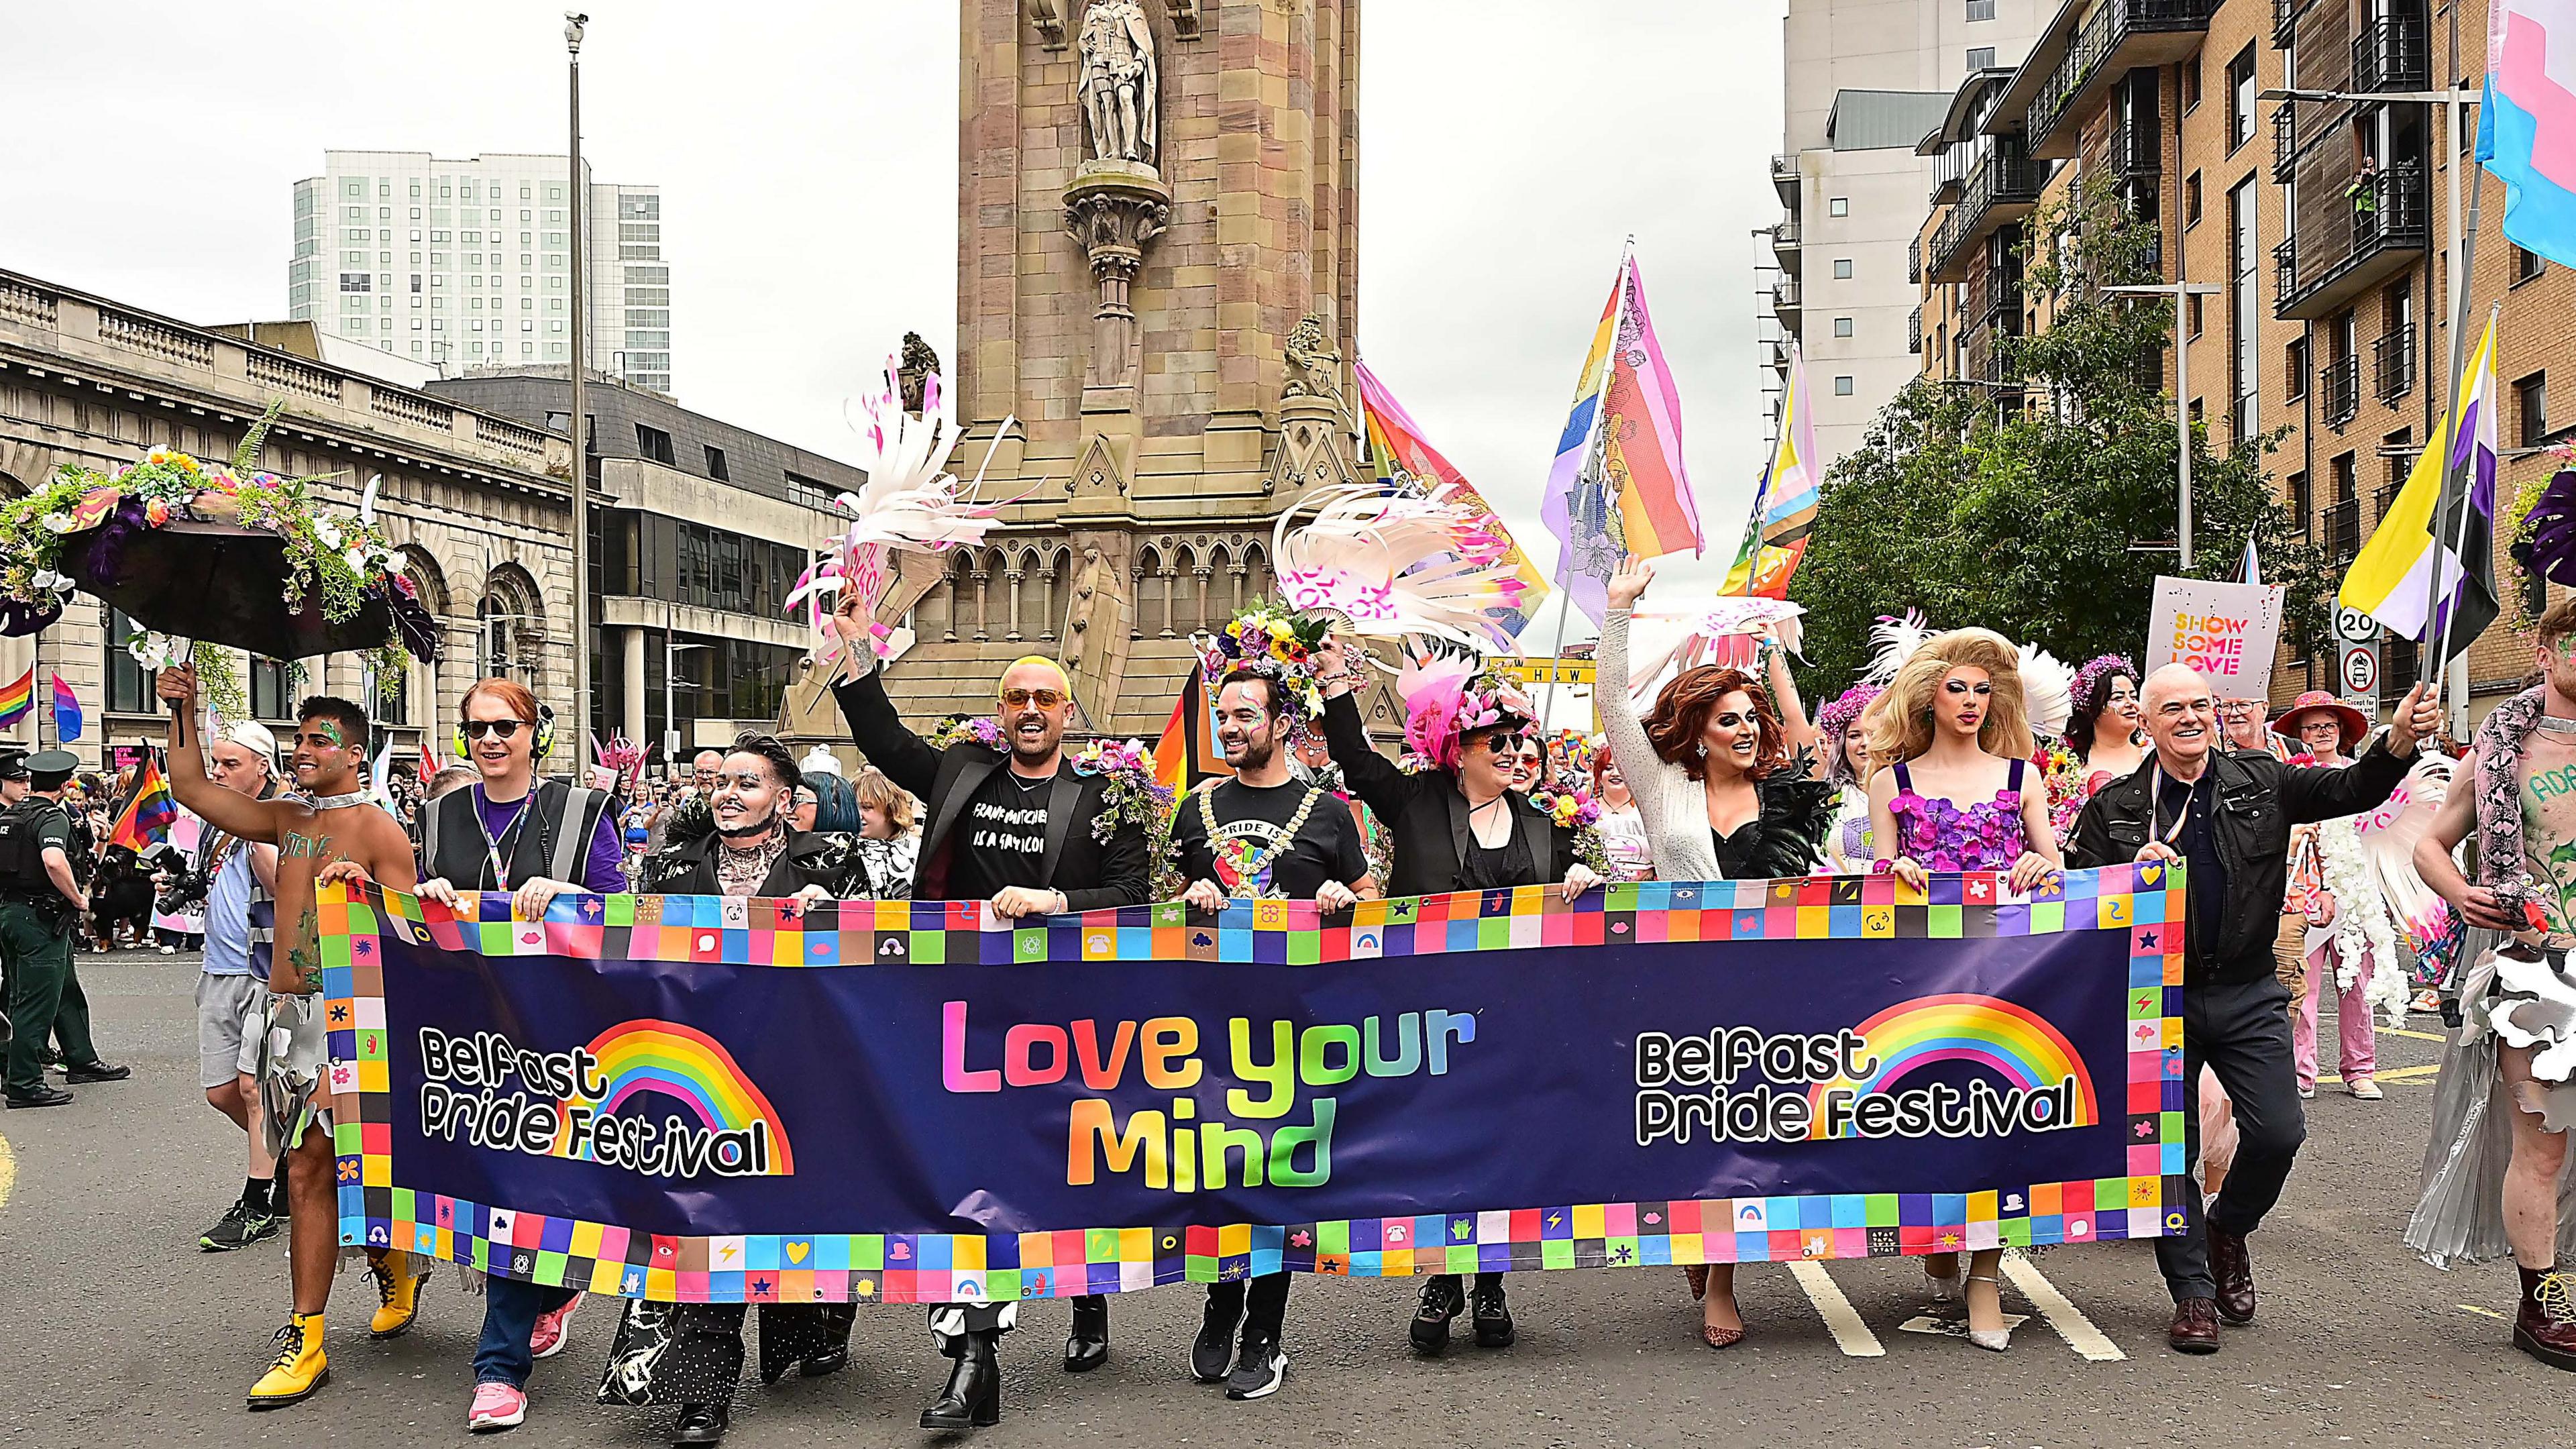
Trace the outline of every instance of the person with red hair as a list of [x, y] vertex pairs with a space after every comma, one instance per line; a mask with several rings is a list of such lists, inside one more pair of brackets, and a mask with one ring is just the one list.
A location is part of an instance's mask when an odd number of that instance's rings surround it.
[[[1628, 684], [1631, 610], [1654, 576], [1651, 565], [1631, 556], [1607, 584], [1608, 609], [1596, 655], [1595, 698], [1609, 742], [1608, 754], [1619, 759], [1647, 839], [1652, 877], [1671, 882], [1806, 875], [1822, 855], [1837, 791], [1829, 781], [1809, 778], [1814, 760], [1802, 741], [1793, 758], [1791, 737], [1763, 687], [1741, 670], [1710, 664], [1684, 670], [1661, 689], [1649, 714], [1640, 720]], [[1713, 1350], [1732, 1347], [1746, 1336], [1734, 1295], [1734, 1263], [1713, 1263], [1684, 1269], [1694, 1296], [1703, 1302], [1702, 1341]], [[1782, 694], [1802, 734], [1806, 725], [1792, 690]]]

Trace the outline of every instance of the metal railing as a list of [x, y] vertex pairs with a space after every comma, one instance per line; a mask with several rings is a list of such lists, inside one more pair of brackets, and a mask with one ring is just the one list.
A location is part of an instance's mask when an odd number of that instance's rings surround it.
[[2297, 122], [2297, 107], [2295, 103], [2284, 102], [2276, 107], [2272, 115], [2272, 155], [2271, 177], [2276, 182], [2285, 184], [2293, 180], [2300, 149]]
[[2106, 64], [2133, 34], [2205, 30], [2224, 0], [2106, 0], [2074, 39], [2027, 112], [2026, 135], [2033, 146], [2042, 144], [2067, 118], [2073, 103], [2106, 68]]
[[2292, 309], [2377, 255], [2392, 251], [2421, 251], [2428, 245], [2428, 205], [2422, 169], [2408, 162], [2372, 178], [2366, 191], [2356, 190], [2349, 199], [2351, 210], [2349, 229], [2295, 232], [2275, 247], [2277, 314], [2290, 315]]
[[2297, 18], [2313, 4], [2315, 0], [2273, 0], [2273, 19], [2272, 38], [2276, 48], [2286, 48], [2293, 38]]
[[2124, 181], [2148, 181], [2160, 176], [2161, 156], [2161, 137], [2152, 126], [2141, 128], [2133, 124], [2130, 118], [2124, 116], [2114, 121], [2108, 133], [2105, 156], [2107, 166], [2113, 176]]
[[1909, 285], [1919, 286], [1922, 280], [1923, 268], [1922, 246], [1919, 241], [1908, 245], [1908, 279]]
[[2016, 137], [1999, 138], [1964, 180], [1961, 197], [1933, 236], [1929, 268], [1936, 281], [1943, 279], [1964, 247], [1985, 235], [1988, 215], [1999, 205], [2037, 202], [2040, 187], [2039, 172]]
[[2324, 533], [2328, 554], [2339, 566], [2350, 562], [2358, 553], [2362, 540], [2360, 501], [2356, 498], [2341, 501], [2328, 506], [2324, 511]]
[[2411, 321], [2379, 337], [2374, 344], [2374, 372], [2376, 397], [2385, 402], [2405, 395], [2414, 386], [2416, 361], [2415, 349], [2416, 339], [2415, 329]]
[[1923, 308], [1918, 304], [1910, 314], [1908, 328], [1908, 355], [1920, 355], [1923, 347]]
[[2349, 423], [2357, 415], [2360, 381], [2360, 360], [2357, 353], [2323, 364], [2318, 375], [2320, 413], [2331, 427], [2340, 428]]
[[2352, 90], [2364, 92], [2422, 90], [2429, 86], [2430, 72], [2427, 17], [2420, 9], [2382, 16], [2364, 23], [2352, 43]]

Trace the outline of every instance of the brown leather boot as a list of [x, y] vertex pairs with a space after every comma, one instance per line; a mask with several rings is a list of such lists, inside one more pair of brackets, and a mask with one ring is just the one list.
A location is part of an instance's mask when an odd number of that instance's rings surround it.
[[2576, 1372], [2576, 1271], [2521, 1268], [2522, 1294], [2513, 1337], [2517, 1347], [2550, 1367]]
[[2217, 1314], [2224, 1323], [2241, 1327], [2252, 1322], [2256, 1314], [2257, 1300], [2245, 1238], [2220, 1230], [2213, 1224], [2205, 1224], [2210, 1263], [2216, 1287], [2215, 1300]]
[[2211, 1298], [2193, 1297], [2178, 1301], [2169, 1328], [2169, 1345], [2177, 1352], [2196, 1355], [2215, 1354], [2220, 1349], [2220, 1330], [2216, 1306]]

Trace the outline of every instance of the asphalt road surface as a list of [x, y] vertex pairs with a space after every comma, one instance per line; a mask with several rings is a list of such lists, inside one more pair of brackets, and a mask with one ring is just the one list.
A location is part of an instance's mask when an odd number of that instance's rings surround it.
[[[2380, 1036], [2383, 1103], [2359, 1103], [2328, 1085], [2310, 1109], [2310, 1136], [2283, 1203], [2252, 1242], [2263, 1304], [2255, 1326], [2227, 1330], [2221, 1355], [2184, 1359], [2163, 1345], [2169, 1305], [2145, 1245], [2057, 1249], [2007, 1270], [2006, 1311], [2031, 1315], [2002, 1356], [1920, 1328], [1931, 1307], [1918, 1267], [1900, 1260], [1744, 1269], [1739, 1287], [1751, 1337], [1723, 1355], [1698, 1346], [1695, 1309], [1677, 1271], [1656, 1269], [1515, 1274], [1516, 1347], [1479, 1352], [1465, 1333], [1445, 1360], [1418, 1361], [1405, 1346], [1412, 1282], [1300, 1280], [1290, 1306], [1287, 1385], [1267, 1401], [1231, 1403], [1185, 1376], [1199, 1295], [1183, 1287], [1113, 1299], [1113, 1357], [1098, 1373], [1068, 1377], [1055, 1366], [1068, 1310], [1041, 1303], [1005, 1343], [1004, 1422], [974, 1436], [977, 1445], [1524, 1446], [1775, 1444], [1932, 1445], [2576, 1445], [2576, 1376], [2548, 1370], [2510, 1348], [2511, 1266], [2435, 1272], [2399, 1247], [2429, 1117], [2438, 1023], [2418, 1016], [2412, 1032]], [[287, 1308], [283, 1237], [231, 1255], [200, 1254], [195, 1239], [240, 1188], [242, 1141], [195, 1087], [194, 957], [133, 953], [81, 961], [103, 1052], [137, 1069], [130, 1082], [81, 1089], [73, 1107], [0, 1117], [0, 1442], [115, 1449], [202, 1445], [401, 1446], [462, 1440], [480, 1302], [438, 1278], [411, 1334], [376, 1345], [362, 1331], [374, 1297], [363, 1275], [342, 1276], [330, 1312], [331, 1385], [301, 1406], [254, 1416], [242, 1404]], [[863, 1309], [845, 1373], [740, 1393], [732, 1445], [920, 1444], [916, 1415], [943, 1378], [916, 1309]], [[524, 1441], [570, 1446], [657, 1445], [667, 1416], [597, 1407], [592, 1399], [614, 1310], [594, 1299], [573, 1320], [571, 1347], [536, 1368]]]

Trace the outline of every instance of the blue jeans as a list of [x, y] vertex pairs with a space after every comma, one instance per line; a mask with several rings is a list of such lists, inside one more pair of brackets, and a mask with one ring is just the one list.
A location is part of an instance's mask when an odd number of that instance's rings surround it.
[[487, 1278], [485, 1286], [486, 1308], [473, 1366], [476, 1383], [497, 1382], [523, 1388], [533, 1366], [529, 1338], [539, 1315], [560, 1308], [580, 1295], [573, 1289], [543, 1286], [495, 1276]]

